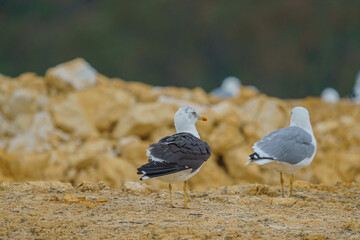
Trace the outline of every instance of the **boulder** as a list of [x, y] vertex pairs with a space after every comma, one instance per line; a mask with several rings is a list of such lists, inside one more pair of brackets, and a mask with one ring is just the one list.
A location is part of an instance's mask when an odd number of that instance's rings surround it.
[[0, 149], [0, 182], [3, 181], [14, 181], [19, 180], [22, 178], [19, 174], [19, 170], [20, 166], [19, 157], [14, 154], [10, 154]]
[[97, 182], [101, 180], [105, 182], [109, 185], [115, 187], [120, 187], [124, 186], [125, 182], [130, 181], [136, 181], [140, 178], [138, 177], [136, 168], [128, 160], [121, 158], [109, 157], [105, 157], [101, 162], [97, 174], [98, 178]]
[[14, 91], [8, 101], [4, 103], [2, 108], [3, 112], [7, 118], [12, 119], [16, 117], [17, 115], [22, 114], [34, 114], [37, 109], [37, 93], [28, 89], [24, 89], [22, 88]]
[[140, 195], [144, 196], [159, 192], [159, 190], [151, 186], [149, 186], [143, 183], [129, 181], [125, 183], [123, 190], [128, 193], [134, 195], [138, 196]]
[[103, 131], [110, 131], [114, 125], [121, 117], [125, 115], [128, 110], [135, 101], [135, 98], [131, 94], [127, 92], [122, 89], [112, 87], [111, 85], [107, 85], [103, 84], [83, 91], [76, 92], [76, 96], [79, 102], [87, 117], [98, 130]]
[[223, 123], [222, 123], [216, 127], [211, 134], [209, 139], [209, 143], [213, 152], [222, 154], [224, 153], [228, 150], [237, 145], [239, 145], [243, 144], [245, 140], [238, 127], [229, 124]]
[[97, 71], [93, 68], [83, 58], [77, 58], [73, 60], [65, 63], [63, 63], [58, 65], [47, 70], [45, 75], [45, 79], [48, 85], [51, 87], [64, 91], [79, 90], [83, 90], [96, 85], [97, 83]]
[[282, 102], [278, 99], [274, 98], [270, 98], [262, 96], [263, 97], [253, 98], [245, 102], [240, 108], [241, 115], [246, 116], [254, 121], [258, 123], [259, 127], [258, 131], [259, 136], [262, 138], [271, 132], [275, 130], [289, 125], [291, 109], [290, 109]]
[[217, 162], [218, 158], [215, 154], [212, 154], [211, 158], [206, 161], [202, 166], [200, 170], [195, 176], [190, 179], [189, 180], [189, 184], [190, 188], [201, 190], [209, 189], [210, 188], [215, 186], [213, 185], [220, 186], [225, 186], [230, 185], [234, 183], [233, 179], [229, 176], [223, 168], [219, 166]]
[[260, 167], [255, 164], [250, 165], [246, 166], [245, 163], [249, 161], [248, 157], [252, 152], [251, 145], [245, 145], [240, 147], [235, 147], [226, 152], [222, 157], [225, 167], [230, 177], [234, 179], [238, 182], [249, 182], [253, 183], [260, 182], [264, 181]]
[[82, 138], [89, 138], [98, 136], [98, 132], [92, 122], [88, 117], [85, 110], [81, 104], [77, 95], [73, 93], [71, 93], [64, 98], [57, 99], [53, 99], [51, 105], [51, 112], [56, 126], [66, 132], [72, 134], [77, 137]]
[[148, 138], [151, 132], [160, 127], [169, 126], [173, 126], [174, 116], [177, 108], [171, 105], [166, 104], [162, 103], [139, 103], [131, 107], [128, 112], [119, 120], [113, 133], [113, 138], [119, 138], [132, 135], [137, 135], [142, 138]]
[[148, 148], [150, 143], [145, 141], [143, 141], [137, 136], [128, 136], [130, 137], [121, 138], [118, 142], [116, 149], [117, 153], [124, 159], [125, 159], [135, 167], [140, 167], [141, 165], [146, 163], [148, 159], [148, 156], [146, 156], [146, 151]]
[[35, 152], [39, 153], [47, 151], [52, 148], [51, 143], [52, 137], [54, 133], [54, 127], [51, 116], [48, 112], [38, 112], [34, 117], [29, 129], [25, 132], [16, 136], [10, 140], [7, 150], [10, 153], [18, 154], [28, 152]]

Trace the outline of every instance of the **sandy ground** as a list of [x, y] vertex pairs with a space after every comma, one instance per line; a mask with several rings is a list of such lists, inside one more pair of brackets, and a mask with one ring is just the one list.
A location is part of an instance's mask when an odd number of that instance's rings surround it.
[[205, 192], [189, 191], [189, 209], [183, 209], [183, 195], [181, 190], [174, 191], [174, 202], [178, 208], [171, 208], [168, 204], [168, 191], [137, 183], [129, 183], [122, 189], [110, 189], [102, 183], [95, 184], [85, 183], [75, 189], [69, 184], [53, 182], [4, 183], [0, 184], [0, 239], [266, 239], [360, 239], [360, 183], [339, 183], [334, 186], [315, 185], [297, 180], [294, 185], [295, 189], [293, 198], [280, 198], [281, 193], [278, 186], [255, 185], [233, 186], [210, 190]]

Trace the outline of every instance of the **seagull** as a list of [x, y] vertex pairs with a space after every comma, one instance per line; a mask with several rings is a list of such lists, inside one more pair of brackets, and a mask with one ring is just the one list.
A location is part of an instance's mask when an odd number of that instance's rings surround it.
[[232, 76], [231, 76], [224, 79], [220, 87], [213, 90], [211, 93], [212, 94], [219, 98], [230, 98], [236, 96], [240, 93], [241, 86], [241, 82], [239, 78]]
[[178, 182], [184, 182], [184, 208], [187, 208], [186, 189], [187, 180], [198, 173], [203, 164], [211, 156], [211, 150], [207, 142], [201, 140], [196, 128], [195, 124], [198, 120], [207, 121], [207, 118], [200, 116], [196, 110], [191, 107], [185, 106], [178, 109], [175, 115], [174, 120], [176, 131], [177, 133], [173, 135], [164, 137], [156, 143], [151, 144], [147, 152], [147, 156], [149, 156], [148, 163], [143, 165], [137, 169], [137, 174], [144, 174], [139, 180], [143, 180], [151, 178], [156, 178], [165, 182], [169, 183], [170, 201], [171, 208], [175, 206], [172, 203], [172, 184]]
[[326, 88], [322, 91], [321, 96], [322, 100], [329, 103], [335, 103], [339, 101], [340, 97], [338, 91], [333, 88]]
[[313, 133], [308, 110], [303, 107], [296, 107], [292, 109], [291, 115], [290, 126], [272, 132], [259, 141], [255, 143], [253, 147], [254, 153], [249, 156], [250, 161], [247, 162], [246, 165], [254, 163], [265, 166], [272, 170], [280, 171], [280, 178], [282, 194], [284, 198], [284, 188], [283, 184], [284, 182], [282, 174], [285, 173], [290, 175], [290, 196], [292, 198], [293, 182], [296, 171], [309, 165], [315, 156], [317, 143]]
[[357, 74], [355, 84], [353, 88], [353, 92], [352, 97], [355, 101], [360, 101], [360, 70]]

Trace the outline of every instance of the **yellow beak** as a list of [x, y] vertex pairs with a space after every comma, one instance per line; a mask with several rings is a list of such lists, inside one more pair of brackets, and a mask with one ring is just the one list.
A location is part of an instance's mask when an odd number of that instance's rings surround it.
[[203, 116], [199, 116], [198, 119], [203, 121], [207, 121], [207, 118]]

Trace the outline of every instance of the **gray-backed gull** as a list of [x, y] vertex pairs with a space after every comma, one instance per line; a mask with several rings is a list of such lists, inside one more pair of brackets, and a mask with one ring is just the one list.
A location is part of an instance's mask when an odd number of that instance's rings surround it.
[[241, 80], [236, 77], [231, 76], [224, 79], [220, 87], [215, 89], [211, 91], [211, 95], [212, 94], [219, 98], [230, 98], [236, 96], [240, 93], [241, 87]]
[[323, 101], [331, 103], [335, 103], [339, 101], [340, 97], [338, 91], [333, 88], [326, 88], [322, 91], [321, 96], [321, 97]]
[[200, 169], [202, 165], [211, 156], [211, 150], [209, 146], [206, 142], [201, 140], [196, 128], [195, 123], [199, 120], [207, 121], [207, 119], [199, 115], [197, 111], [190, 107], [180, 107], [176, 113], [174, 119], [175, 126], [177, 133], [171, 136], [164, 137], [156, 143], [150, 145], [147, 154], [149, 156], [148, 163], [137, 169], [138, 170], [137, 174], [144, 174], [139, 180], [143, 180], [151, 178], [156, 178], [169, 183], [170, 199], [170, 205], [172, 206], [172, 188], [171, 184], [178, 182], [184, 181], [184, 207], [187, 208], [186, 189], [187, 180], [196, 174]]
[[280, 172], [280, 178], [282, 193], [283, 198], [284, 196], [284, 190], [282, 173], [290, 174], [290, 198], [292, 194], [294, 176], [296, 171], [309, 165], [315, 156], [317, 143], [315, 139], [310, 121], [309, 112], [304, 107], [296, 107], [292, 109], [291, 115], [290, 126], [272, 132], [259, 141], [255, 143], [253, 147], [254, 153], [249, 156], [250, 161], [247, 162], [246, 165], [253, 163], [260, 165], [264, 165], [270, 169], [275, 170]]

